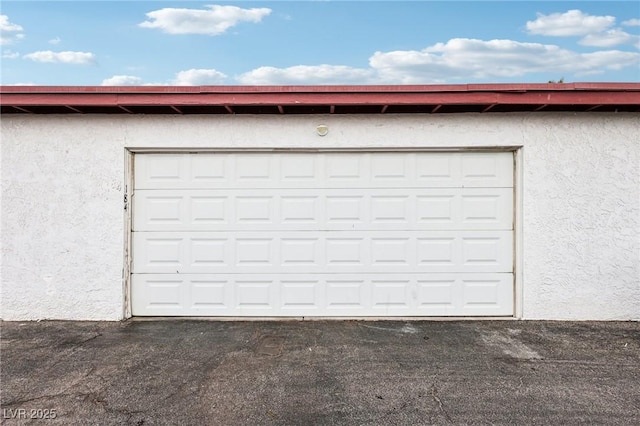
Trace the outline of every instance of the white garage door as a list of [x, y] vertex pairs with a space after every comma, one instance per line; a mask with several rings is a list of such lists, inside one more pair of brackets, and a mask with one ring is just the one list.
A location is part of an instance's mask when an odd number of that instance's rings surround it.
[[513, 315], [513, 153], [345, 152], [298, 153], [210, 153], [136, 154], [133, 203], [132, 315], [151, 316], [492, 316]]

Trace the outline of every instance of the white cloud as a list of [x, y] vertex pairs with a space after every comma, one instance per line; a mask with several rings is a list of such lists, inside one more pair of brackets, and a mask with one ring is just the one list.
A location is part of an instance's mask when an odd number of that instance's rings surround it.
[[19, 25], [9, 22], [9, 19], [7, 15], [0, 15], [0, 31], [5, 32], [22, 32], [23, 28]]
[[301, 65], [284, 68], [261, 67], [237, 76], [236, 80], [241, 84], [272, 85], [303, 84], [423, 84], [453, 81], [487, 80], [492, 81], [521, 77], [532, 74], [573, 75], [588, 75], [610, 70], [618, 70], [628, 67], [640, 67], [640, 53], [615, 50], [606, 50], [587, 53], [581, 53], [551, 45], [535, 43], [526, 43], [510, 40], [484, 40], [457, 38], [444, 43], [438, 43], [421, 50], [375, 52], [369, 59], [369, 68], [355, 68], [337, 65]]
[[21, 82], [17, 83], [9, 84], [5, 84], [3, 85], [12, 86], [35, 86], [35, 83], [31, 82]]
[[56, 37], [47, 41], [49, 42], [48, 43], [53, 45], [57, 45], [61, 42], [61, 38], [60, 37]]
[[640, 36], [628, 34], [628, 33], [618, 28], [617, 28], [603, 32], [591, 34], [587, 35], [579, 41], [579, 44], [587, 46], [604, 47], [610, 47], [621, 44], [636, 44], [640, 43]]
[[165, 8], [146, 13], [148, 20], [139, 24], [140, 27], [149, 28], [157, 28], [168, 34], [195, 34], [218, 35], [241, 22], [260, 22], [263, 18], [271, 13], [271, 9], [263, 8], [244, 9], [234, 6], [208, 5], [206, 9]]
[[378, 73], [381, 79], [387, 82], [410, 84], [437, 82], [445, 80], [494, 79], [519, 77], [532, 73], [553, 73], [572, 74], [603, 70], [616, 70], [640, 64], [640, 53], [613, 50], [588, 53], [579, 53], [555, 46], [535, 43], [525, 43], [509, 40], [492, 40], [488, 41], [458, 38], [450, 40], [446, 43], [439, 43], [419, 51], [406, 51], [376, 52], [370, 59], [370, 64]]
[[622, 22], [621, 24], [624, 26], [640, 26], [640, 19], [636, 18], [634, 18]]
[[[529, 33], [550, 36], [583, 36], [579, 43], [584, 46], [603, 47], [610, 47], [622, 44], [633, 44], [640, 47], [640, 37], [629, 34], [620, 28], [612, 28], [616, 22], [616, 18], [612, 16], [595, 16], [586, 14], [579, 10], [570, 10], [564, 13], [556, 13], [548, 15], [538, 14], [537, 20], [526, 22], [526, 27]], [[621, 23], [628, 26], [640, 25], [640, 19], [631, 19]]]
[[3, 51], [2, 58], [9, 59], [15, 59], [19, 57], [21, 55], [17, 52], [16, 52], [9, 50]]
[[142, 80], [140, 77], [127, 75], [115, 75], [102, 81], [101, 86], [133, 86], [142, 84]]
[[16, 41], [20, 39], [24, 38], [23, 29], [21, 26], [10, 22], [7, 15], [0, 15], [0, 45], [6, 45], [11, 44]]
[[78, 64], [87, 64], [95, 62], [95, 56], [93, 53], [85, 52], [65, 51], [61, 52], [45, 51], [39, 51], [24, 55], [24, 58], [39, 62], [59, 63]]
[[214, 69], [191, 69], [178, 72], [172, 81], [161, 83], [144, 83], [141, 77], [130, 75], [115, 75], [102, 81], [101, 86], [131, 86], [135, 85], [148, 86], [165, 86], [169, 85], [184, 86], [213, 85], [218, 85], [223, 84], [227, 77], [226, 75]]
[[322, 64], [324, 65], [311, 66], [301, 65], [285, 68], [261, 67], [237, 76], [236, 79], [240, 84], [257, 85], [278, 85], [329, 84], [359, 84], [372, 83], [375, 78], [375, 72], [371, 70], [354, 68], [346, 66]]
[[595, 16], [586, 14], [579, 10], [570, 10], [564, 13], [555, 13], [548, 15], [538, 13], [536, 20], [526, 22], [526, 30], [531, 34], [551, 36], [581, 36], [604, 31], [615, 24], [615, 17], [611, 16]]
[[174, 85], [184, 86], [203, 85], [216, 85], [223, 84], [227, 76], [224, 74], [214, 69], [191, 69], [189, 70], [181, 71], [177, 73], [172, 83]]

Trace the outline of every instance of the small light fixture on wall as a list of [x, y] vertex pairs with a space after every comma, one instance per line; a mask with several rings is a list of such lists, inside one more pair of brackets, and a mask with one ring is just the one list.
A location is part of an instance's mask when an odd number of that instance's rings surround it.
[[321, 136], [325, 136], [328, 134], [329, 130], [328, 126], [323, 124], [321, 124], [317, 126], [316, 130], [318, 135]]

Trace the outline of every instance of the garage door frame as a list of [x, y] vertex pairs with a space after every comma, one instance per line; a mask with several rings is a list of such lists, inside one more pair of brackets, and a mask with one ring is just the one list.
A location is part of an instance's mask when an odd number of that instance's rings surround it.
[[[523, 151], [522, 146], [506, 146], [472, 147], [401, 147], [359, 148], [303, 148], [203, 148], [199, 147], [185, 148], [146, 148], [126, 147], [124, 155], [124, 248], [123, 271], [123, 318], [132, 318], [131, 289], [132, 245], [132, 202], [135, 159], [135, 154], [179, 153], [178, 154], [207, 152], [232, 153], [330, 153], [334, 152], [347, 153], [400, 152], [450, 152], [454, 153], [475, 152], [512, 152], [514, 156], [513, 187], [514, 192], [513, 221], [513, 260], [514, 290], [513, 316], [502, 317], [481, 317], [483, 319], [521, 319], [523, 315], [523, 281], [522, 277], [523, 253], [523, 200], [522, 196], [523, 174]], [[356, 317], [362, 320], [391, 319], [395, 320], [406, 319], [435, 320], [440, 319], [476, 319], [480, 317], [458, 317]], [[222, 320], [255, 320], [266, 319], [263, 317], [206, 317], [211, 319]], [[301, 317], [301, 319], [343, 319], [340, 317]], [[289, 320], [296, 317], [268, 317], [269, 320]]]

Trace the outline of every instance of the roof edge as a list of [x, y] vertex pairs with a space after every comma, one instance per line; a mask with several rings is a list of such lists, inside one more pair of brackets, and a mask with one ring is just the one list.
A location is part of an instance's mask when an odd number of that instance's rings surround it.
[[0, 93], [13, 94], [99, 94], [103, 93], [110, 94], [189, 94], [218, 93], [249, 93], [253, 94], [266, 93], [321, 93], [325, 94], [340, 93], [431, 93], [458, 92], [522, 92], [545, 91], [605, 91], [609, 92], [628, 91], [640, 91], [640, 83], [628, 82], [579, 82], [575, 83], [526, 83], [518, 84], [502, 83], [480, 84], [413, 85], [299, 85], [283, 86], [279, 85], [257, 86], [0, 86]]
[[609, 111], [640, 112], [640, 83], [548, 83], [544, 84], [498, 84], [347, 86], [89, 86], [0, 86], [0, 105], [2, 114], [26, 113], [53, 114], [57, 113], [102, 114], [268, 114], [429, 113], [540, 111], [558, 110], [567, 111]]

